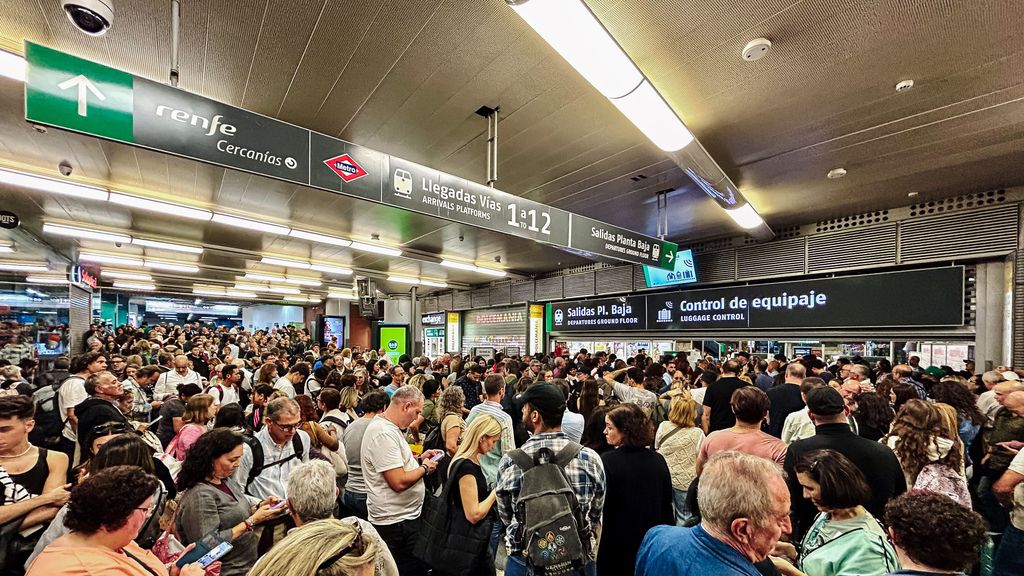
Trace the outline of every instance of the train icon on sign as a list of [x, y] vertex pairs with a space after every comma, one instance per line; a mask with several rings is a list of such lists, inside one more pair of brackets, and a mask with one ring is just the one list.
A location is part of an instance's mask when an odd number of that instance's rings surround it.
[[411, 195], [413, 183], [411, 173], [402, 169], [395, 169], [393, 176], [393, 187], [396, 195], [405, 199], [411, 199]]

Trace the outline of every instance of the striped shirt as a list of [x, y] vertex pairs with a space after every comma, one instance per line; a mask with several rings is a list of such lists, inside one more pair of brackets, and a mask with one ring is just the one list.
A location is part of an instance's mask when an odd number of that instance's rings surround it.
[[501, 426], [500, 440], [491, 451], [480, 457], [480, 465], [489, 487], [496, 486], [499, 464], [503, 456], [515, 448], [513, 433], [513, 420], [502, 408], [500, 404], [488, 400], [473, 407], [466, 420], [467, 426], [478, 416], [482, 414], [494, 417]]

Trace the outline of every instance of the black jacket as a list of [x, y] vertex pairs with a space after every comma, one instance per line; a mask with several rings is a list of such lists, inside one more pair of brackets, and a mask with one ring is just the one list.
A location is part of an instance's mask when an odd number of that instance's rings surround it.
[[88, 459], [89, 450], [86, 443], [92, 441], [95, 437], [93, 429], [98, 426], [112, 422], [126, 423], [127, 419], [115, 404], [103, 398], [91, 396], [76, 406], [74, 410], [78, 421], [78, 440], [82, 449], [83, 461]]
[[878, 519], [882, 518], [885, 504], [892, 498], [906, 491], [906, 481], [898, 460], [894, 453], [885, 445], [856, 435], [847, 423], [818, 424], [815, 436], [794, 442], [789, 446], [784, 464], [791, 496], [794, 524], [794, 540], [798, 539], [809, 526], [817, 512], [813, 505], [802, 497], [802, 489], [797, 479], [794, 467], [804, 455], [816, 450], [830, 449], [842, 454], [852, 461], [863, 473], [872, 493], [870, 500], [864, 504], [865, 508]]

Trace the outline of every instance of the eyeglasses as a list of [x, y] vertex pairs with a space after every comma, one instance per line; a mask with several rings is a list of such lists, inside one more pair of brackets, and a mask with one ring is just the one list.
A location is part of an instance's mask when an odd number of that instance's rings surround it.
[[145, 515], [147, 516], [151, 515], [154, 511], [156, 507], [156, 502], [155, 502], [148, 507], [138, 507], [134, 509], [136, 510], [143, 511], [147, 514]]
[[102, 424], [93, 427], [92, 431], [95, 436], [104, 436], [129, 432], [131, 429], [127, 424], [119, 422], [110, 422]]
[[365, 551], [365, 543], [363, 537], [363, 529], [357, 521], [353, 526], [355, 529], [355, 534], [352, 541], [336, 553], [329, 557], [320, 564], [317, 570], [319, 572], [327, 569], [341, 558], [350, 553], [354, 553], [357, 556], [362, 556]]
[[297, 422], [293, 424], [288, 425], [284, 425], [278, 422], [271, 420], [272, 423], [279, 428], [284, 432], [293, 432], [298, 428], [301, 423]]

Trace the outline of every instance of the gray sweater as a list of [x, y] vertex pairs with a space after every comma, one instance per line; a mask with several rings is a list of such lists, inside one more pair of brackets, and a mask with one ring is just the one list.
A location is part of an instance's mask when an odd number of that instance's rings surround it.
[[177, 532], [182, 543], [186, 546], [215, 531], [224, 539], [232, 543], [233, 549], [220, 559], [222, 563], [221, 576], [244, 576], [256, 562], [258, 539], [255, 533], [249, 532], [232, 541], [231, 529], [250, 516], [250, 506], [240, 486], [229, 479], [227, 485], [236, 497], [232, 498], [217, 488], [204, 482], [192, 487], [182, 495], [175, 520]]

